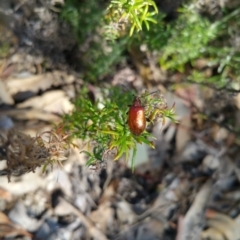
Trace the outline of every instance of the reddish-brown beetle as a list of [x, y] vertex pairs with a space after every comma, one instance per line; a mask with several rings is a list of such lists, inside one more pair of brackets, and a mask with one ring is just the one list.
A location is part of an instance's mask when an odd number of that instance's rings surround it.
[[[127, 121], [130, 130], [132, 134], [136, 136], [140, 136], [144, 131], [146, 127], [147, 123], [146, 120], [147, 120], [152, 123], [157, 119], [162, 116], [162, 112], [161, 114], [162, 109], [166, 108], [167, 104], [163, 96], [159, 94], [159, 90], [158, 90], [151, 93], [147, 93], [143, 94], [139, 97], [135, 96], [135, 97], [131, 106], [130, 104], [130, 108], [128, 114], [128, 123]], [[143, 105], [141, 101], [142, 97], [145, 101], [146, 106]], [[147, 97], [151, 95], [154, 97], [149, 98]], [[158, 95], [153, 96], [153, 94], [155, 94], [158, 93]]]
[[144, 131], [146, 127], [146, 121], [144, 108], [139, 97], [135, 97], [131, 106], [130, 107], [128, 114], [128, 125], [131, 132], [133, 134], [137, 136], [141, 135]]

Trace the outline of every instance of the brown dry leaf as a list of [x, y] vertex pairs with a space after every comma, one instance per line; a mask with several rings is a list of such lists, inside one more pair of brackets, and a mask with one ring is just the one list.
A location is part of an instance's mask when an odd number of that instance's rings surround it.
[[178, 230], [177, 240], [184, 240], [189, 239], [200, 240], [200, 237], [203, 225], [202, 226], [204, 211], [205, 207], [211, 194], [212, 186], [212, 182], [208, 180], [202, 187], [196, 196], [194, 201], [192, 205], [185, 216], [181, 224], [181, 226]]
[[3, 188], [1, 186], [0, 188], [0, 198], [6, 201], [11, 201], [13, 197], [11, 193]]
[[80, 217], [80, 219], [85, 226], [89, 233], [93, 238], [94, 239], [103, 240], [107, 240], [107, 238], [95, 225], [91, 219], [87, 217], [79, 210], [64, 199], [61, 197], [59, 198], [60, 202], [63, 201], [67, 204], [69, 209], [70, 209], [72, 213], [76, 214], [79, 219]]
[[201, 237], [202, 235], [202, 240], [225, 240], [225, 238], [218, 230], [213, 228], [210, 228], [202, 232]]
[[31, 238], [32, 236], [32, 235], [23, 229], [21, 229], [11, 222], [7, 216], [4, 213], [0, 212], [0, 238], [5, 237], [7, 237], [21, 235]]
[[186, 116], [182, 118], [178, 126], [178, 129], [176, 135], [176, 148], [178, 152], [182, 150], [184, 148], [191, 138], [191, 124], [192, 126], [191, 120], [189, 116]]
[[45, 93], [41, 96], [39, 96], [33, 97], [17, 105], [18, 108], [24, 108], [31, 107], [36, 109], [40, 109], [45, 111], [50, 112], [61, 114], [67, 113], [71, 111], [73, 109], [73, 105], [70, 101], [65, 92], [61, 90], [53, 90], [55, 91], [50, 91]]
[[[238, 240], [240, 235], [240, 231], [239, 226], [235, 221], [235, 220], [229, 217], [229, 216], [222, 213], [217, 212], [213, 210], [207, 210], [206, 213], [207, 222], [207, 226], [216, 230], [225, 237], [224, 238], [224, 239], [231, 240]], [[215, 239], [216, 238], [212, 239], [215, 240]]]
[[216, 142], [222, 142], [226, 140], [228, 136], [229, 132], [226, 128], [220, 127], [219, 125], [215, 124], [214, 123], [212, 130], [213, 137]]
[[240, 109], [240, 94], [239, 93], [234, 97], [237, 108]]
[[74, 76], [68, 75], [66, 73], [58, 71], [55, 71], [55, 72], [37, 75], [33, 75], [25, 78], [16, 78], [8, 79], [6, 82], [5, 80], [6, 86], [10, 94], [13, 95], [17, 94], [19, 92], [26, 92], [28, 91], [33, 92], [37, 92], [40, 90], [44, 90], [48, 89], [52, 86], [58, 86], [64, 84], [68, 84], [73, 83], [74, 79]]
[[5, 80], [6, 79], [13, 73], [15, 67], [13, 66], [15, 65], [10, 65], [8, 66], [7, 66], [2, 70], [1, 75], [1, 79]]
[[119, 240], [147, 240], [164, 239], [162, 237], [166, 223], [164, 223], [158, 220], [154, 219], [148, 219], [148, 220], [142, 223], [139, 223], [127, 229], [116, 238]]
[[108, 229], [111, 225], [114, 220], [114, 211], [112, 207], [111, 209], [111, 203], [108, 201], [106, 201], [100, 205], [97, 210], [93, 211], [89, 217], [97, 226], [103, 233], [106, 233]]
[[61, 122], [61, 118], [55, 114], [50, 113], [37, 109], [11, 109], [9, 110], [0, 110], [0, 115], [6, 115], [6, 116], [20, 120], [29, 120], [36, 119], [48, 122], [53, 122], [57, 124], [57, 123]]
[[4, 80], [8, 78], [13, 72], [14, 68], [14, 65], [12, 64], [8, 64], [5, 58], [0, 64], [0, 78]]
[[205, 171], [211, 170], [215, 170], [218, 169], [219, 165], [220, 167], [220, 158], [217, 157], [210, 154], [209, 154], [205, 156], [202, 162], [202, 166]]
[[108, 200], [112, 198], [116, 195], [117, 188], [119, 187], [119, 179], [115, 179], [111, 181], [109, 185], [109, 186], [106, 187], [99, 201], [100, 204], [106, 201], [110, 201]]
[[14, 100], [13, 99], [9, 93], [9, 92], [6, 87], [4, 82], [0, 79], [0, 104], [3, 103], [10, 105], [14, 104]]
[[116, 212], [118, 220], [123, 223], [132, 224], [136, 221], [137, 217], [134, 211], [133, 210], [131, 205], [127, 202], [123, 200], [122, 201], [118, 201], [116, 205]]
[[54, 213], [56, 216], [60, 216], [69, 215], [72, 211], [71, 206], [70, 208], [69, 204], [64, 201], [60, 201], [54, 209]]
[[[148, 234], [151, 234], [155, 236], [156, 237], [157, 237], [161, 236], [164, 230], [165, 225], [169, 224], [168, 223], [162, 222], [156, 219], [151, 219], [149, 222], [144, 224], [142, 231], [146, 233], [148, 230]], [[141, 238], [144, 239], [148, 239], [146, 238]]]
[[49, 88], [50, 88], [53, 83], [52, 79], [50, 78], [49, 77], [49, 73], [47, 77], [46, 73], [41, 75], [34, 75], [29, 77], [23, 78], [15, 78], [9, 79], [6, 81], [6, 85], [10, 94], [13, 95], [17, 94], [19, 92], [24, 92], [28, 91], [37, 92], [40, 90], [45, 90]]
[[100, 199], [99, 200], [99, 205], [98, 209], [92, 212], [90, 216], [90, 218], [97, 226], [103, 233], [107, 232], [108, 227], [111, 226], [111, 225], [114, 220], [115, 216], [115, 214], [112, 207], [111, 209], [111, 202], [112, 198], [116, 195], [116, 192], [119, 184], [119, 180], [118, 179], [114, 179], [116, 180], [111, 181], [109, 185], [105, 188], [103, 193]]

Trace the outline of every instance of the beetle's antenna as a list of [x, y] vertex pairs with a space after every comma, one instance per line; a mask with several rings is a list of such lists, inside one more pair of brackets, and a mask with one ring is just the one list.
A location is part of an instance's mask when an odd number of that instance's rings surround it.
[[120, 86], [126, 90], [128, 92], [132, 93], [133, 97], [136, 97], [136, 95], [134, 92], [133, 94], [134, 90], [129, 89], [126, 85], [122, 84], [120, 84], [115, 86]]
[[148, 96], [155, 93], [160, 92], [160, 90], [155, 90], [157, 91], [154, 91], [150, 93], [149, 93], [146, 95], [144, 96]]
[[126, 90], [130, 92], [130, 90], [126, 85], [122, 84], [119, 85], [124, 88]]

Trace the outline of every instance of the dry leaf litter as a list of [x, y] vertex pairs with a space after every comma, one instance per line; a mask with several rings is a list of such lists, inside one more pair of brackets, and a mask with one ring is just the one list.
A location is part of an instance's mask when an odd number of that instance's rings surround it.
[[[61, 129], [53, 130], [51, 123], [60, 123], [62, 114], [71, 111], [73, 107], [71, 103], [82, 84], [82, 80], [78, 78], [78, 73], [67, 60], [63, 52], [73, 50], [75, 43], [68, 27], [58, 21], [56, 4], [64, 4], [64, 1], [22, 1], [12, 0], [0, 2], [1, 14], [6, 23], [1, 26], [1, 31], [11, 44], [10, 55], [3, 59], [0, 64], [0, 186], [0, 239], [81, 239], [156, 240], [187, 239], [238, 240], [240, 235], [240, 211], [239, 207], [240, 197], [239, 185], [240, 179], [240, 159], [239, 144], [230, 129], [224, 128], [221, 124], [226, 116], [224, 109], [239, 123], [240, 98], [238, 93], [234, 99], [221, 95], [221, 99], [214, 90], [210, 89], [208, 94], [196, 85], [171, 93], [159, 85], [170, 107], [175, 101], [179, 124], [166, 123], [163, 129], [159, 122], [152, 130], [157, 139], [155, 143], [155, 150], [142, 146], [138, 147], [136, 168], [134, 174], [124, 161], [113, 162], [110, 156], [105, 168], [91, 170], [85, 166], [86, 160], [78, 148], [69, 147], [68, 133], [59, 134]], [[127, 66], [116, 73], [112, 82], [113, 86], [122, 82], [122, 78], [139, 90], [143, 85], [142, 80], [142, 72], [146, 78], [150, 71], [152, 80], [165, 82], [168, 76], [160, 71], [149, 62], [149, 69], [143, 69], [137, 58], [135, 64], [140, 75]], [[237, 1], [197, 1], [200, 9], [205, 8], [211, 14], [215, 14], [222, 5], [235, 6]], [[217, 117], [207, 122], [200, 118], [196, 111], [204, 111], [206, 107], [209, 112], [214, 113]], [[179, 76], [171, 76], [173, 81]], [[212, 98], [212, 106], [207, 104]], [[81, 146], [81, 142], [77, 141], [77, 145]], [[42, 173], [43, 165], [46, 171]]]

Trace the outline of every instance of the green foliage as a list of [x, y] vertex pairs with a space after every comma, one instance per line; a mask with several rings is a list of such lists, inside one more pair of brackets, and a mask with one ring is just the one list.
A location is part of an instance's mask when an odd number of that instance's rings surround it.
[[160, 60], [160, 66], [167, 70], [185, 72], [187, 66], [194, 66], [194, 61], [197, 59], [205, 59], [208, 67], [213, 67], [217, 68], [217, 73], [214, 75], [206, 78], [204, 74], [194, 69], [190, 72], [187, 78], [197, 82], [212, 84], [217, 87], [222, 87], [229, 83], [229, 79], [235, 78], [238, 82], [239, 78], [239, 67], [240, 55], [239, 48], [231, 44], [233, 34], [240, 33], [240, 27], [238, 23], [238, 20], [240, 16], [240, 9], [237, 9], [227, 14], [222, 19], [212, 22], [207, 18], [200, 15], [195, 10], [192, 5], [184, 7], [180, 12], [179, 18], [172, 24], [171, 31], [171, 36], [168, 41], [168, 42], [162, 49], [162, 54]]
[[119, 37], [121, 28], [125, 28], [129, 29], [129, 34], [131, 37], [134, 33], [142, 30], [144, 25], [148, 31], [150, 28], [150, 23], [157, 23], [153, 16], [157, 14], [158, 10], [156, 5], [154, 1], [150, 0], [111, 0], [111, 1], [107, 9], [106, 18], [107, 23], [108, 21], [107, 29], [109, 38], [112, 39]]
[[179, 71], [183, 72], [186, 63], [190, 62], [202, 56], [207, 49], [206, 48], [210, 41], [214, 40], [217, 36], [219, 31], [219, 25], [214, 23], [212, 24], [208, 19], [201, 16], [193, 9], [189, 8], [184, 8], [186, 9], [182, 9], [181, 14], [175, 23], [176, 24], [174, 28], [172, 28], [172, 35], [167, 45], [164, 49], [160, 62], [161, 67], [165, 69], [175, 69]]
[[78, 64], [81, 64], [83, 69], [82, 78], [86, 81], [95, 81], [102, 78], [107, 74], [110, 74], [113, 69], [113, 66], [120, 62], [122, 58], [121, 57], [124, 47], [126, 43], [126, 39], [121, 39], [118, 43], [114, 42], [108, 42], [107, 39], [102, 36], [103, 33], [104, 19], [105, 6], [104, 1], [93, 0], [85, 1], [70, 0], [66, 0], [65, 4], [61, 12], [61, 18], [72, 26], [82, 50], [81, 53], [81, 62]]
[[0, 58], [6, 57], [9, 51], [9, 47], [10, 48], [8, 43], [3, 43], [1, 44], [0, 42]]
[[154, 51], [158, 51], [162, 49], [167, 44], [169, 39], [170, 39], [172, 32], [171, 27], [168, 23], [167, 25], [164, 20], [165, 16], [166, 15], [161, 12], [157, 13], [159, 14], [154, 15], [154, 18], [156, 22], [156, 24], [152, 24], [148, 31], [143, 25], [142, 31], [136, 33], [130, 37], [128, 43], [129, 45], [133, 45], [142, 46], [140, 45], [145, 44], [147, 45], [149, 50]]
[[70, 0], [66, 0], [63, 8], [61, 12], [61, 18], [65, 21], [71, 24], [76, 34], [80, 44], [83, 44], [90, 35], [96, 31], [96, 27], [100, 27], [102, 23], [103, 16], [105, 7], [102, 1], [90, 0], [86, 1]]
[[[115, 153], [114, 159], [116, 160], [125, 154], [127, 161], [129, 158], [130, 150], [133, 150], [132, 162], [132, 166], [134, 166], [134, 159], [136, 151], [136, 143], [144, 143], [152, 147], [154, 147], [152, 142], [148, 139], [152, 137], [146, 130], [139, 136], [133, 135], [128, 128], [127, 121], [129, 107], [132, 103], [133, 99], [133, 95], [129, 92], [124, 93], [118, 88], [111, 88], [109, 91], [103, 92], [103, 101], [97, 100], [93, 104], [88, 98], [86, 88], [75, 102], [75, 109], [71, 115], [66, 115], [64, 119], [65, 125], [75, 136], [82, 139], [93, 147], [93, 150], [85, 152], [89, 158], [88, 165], [92, 165], [98, 161], [102, 161], [107, 154], [113, 152]], [[155, 115], [152, 122], [158, 118], [163, 118], [167, 117], [175, 121], [175, 115], [173, 109], [170, 112], [166, 107], [161, 109], [162, 98], [152, 97], [146, 93], [140, 96], [145, 106], [149, 106], [146, 110], [146, 118], [151, 117], [154, 111], [159, 110]]]
[[[92, 0], [88, 1], [67, 0], [61, 14], [62, 18], [73, 26], [78, 37], [80, 44], [85, 46], [81, 56], [82, 58], [83, 79], [88, 80], [93, 80], [100, 79], [114, 70], [114, 66], [122, 60], [122, 53], [131, 45], [139, 46], [145, 43], [150, 51], [155, 51], [160, 57], [159, 61], [160, 67], [167, 70], [184, 72], [190, 65], [193, 69], [195, 60], [202, 58], [207, 60], [207, 66], [217, 68], [217, 73], [213, 76], [200, 78], [200, 73], [196, 81], [211, 83], [217, 86], [223, 86], [232, 78], [239, 80], [239, 59], [240, 61], [239, 47], [232, 45], [233, 37], [238, 35], [240, 31], [240, 25], [238, 20], [240, 16], [240, 9], [224, 13], [222, 18], [217, 20], [207, 18], [199, 14], [194, 4], [189, 4], [180, 9], [178, 17], [169, 23], [165, 22], [165, 15], [158, 10], [154, 1], [150, 0], [145, 1], [141, 0], [111, 0], [107, 8], [103, 1]], [[188, 73], [187, 78], [195, 81], [197, 77], [194, 69]]]
[[114, 66], [122, 60], [122, 52], [124, 51], [126, 44], [127, 39], [125, 38], [119, 40], [118, 43], [105, 42], [105, 40], [104, 39], [100, 40], [100, 37], [99, 40], [102, 43], [95, 41], [97, 42], [91, 42], [90, 48], [84, 53], [83, 57], [84, 69], [85, 69], [83, 78], [87, 81], [89, 80], [94, 81], [98, 79], [102, 79], [105, 75], [110, 74], [115, 70]]
[[[180, 9], [178, 18], [168, 23], [165, 22], [165, 15], [160, 12], [153, 16], [157, 24], [152, 24], [150, 28], [142, 27], [142, 31], [136, 32], [129, 39], [128, 44], [140, 46], [145, 43], [150, 51], [155, 51], [160, 56], [159, 61], [161, 69], [172, 71], [179, 71], [186, 74], [186, 69], [188, 69], [187, 78], [192, 81], [214, 85], [216, 87], [224, 87], [233, 88], [240, 79], [240, 71], [239, 66], [240, 58], [239, 43], [233, 44], [240, 31], [240, 25], [238, 20], [240, 16], [240, 8], [230, 11], [225, 11], [222, 18], [215, 21], [201, 15], [196, 9], [195, 4], [189, 4]], [[196, 59], [204, 59], [208, 67], [218, 70], [214, 75], [206, 77], [201, 71], [194, 69], [194, 64]]]
[[[84, 72], [82, 77], [86, 80], [93, 80], [100, 79], [114, 70], [113, 66], [121, 61], [122, 53], [131, 45], [139, 47], [143, 44], [147, 45], [148, 50], [154, 52], [155, 56], [159, 56], [160, 68], [173, 72], [181, 71], [185, 84], [187, 80], [193, 82], [210, 85], [221, 89], [225, 87], [233, 88], [240, 79], [240, 71], [239, 66], [240, 58], [239, 43], [233, 41], [240, 32], [240, 9], [225, 11], [222, 18], [215, 20], [199, 13], [193, 3], [185, 6], [180, 10], [177, 18], [169, 22], [165, 21], [165, 15], [159, 12], [153, 0], [111, 0], [107, 8], [103, 1], [92, 0], [88, 1], [67, 0], [61, 14], [62, 18], [71, 24], [75, 31], [82, 49], [82, 63]], [[103, 100], [92, 103], [87, 97], [87, 92], [82, 92], [81, 96], [75, 103], [75, 109], [72, 114], [65, 117], [66, 126], [73, 131], [75, 136], [81, 138], [89, 144], [93, 150], [83, 151], [89, 158], [88, 165], [92, 165], [98, 161], [102, 161], [109, 154], [114, 152], [116, 160], [124, 154], [128, 160], [130, 151], [133, 150], [132, 167], [134, 167], [134, 157], [136, 153], [136, 143], [144, 143], [153, 146], [150, 140], [151, 135], [146, 131], [138, 137], [131, 133], [126, 123], [129, 106], [132, 102], [133, 96], [129, 93], [123, 93], [118, 89], [114, 88], [103, 93]], [[146, 117], [151, 121], [147, 124], [153, 124], [156, 119], [162, 119], [164, 125], [165, 117], [175, 122], [174, 105], [169, 109], [165, 108], [161, 98], [146, 94], [141, 95], [144, 104]], [[210, 68], [212, 72], [210, 75], [201, 70], [195, 68], [196, 59], [202, 59], [206, 62], [204, 68]]]

